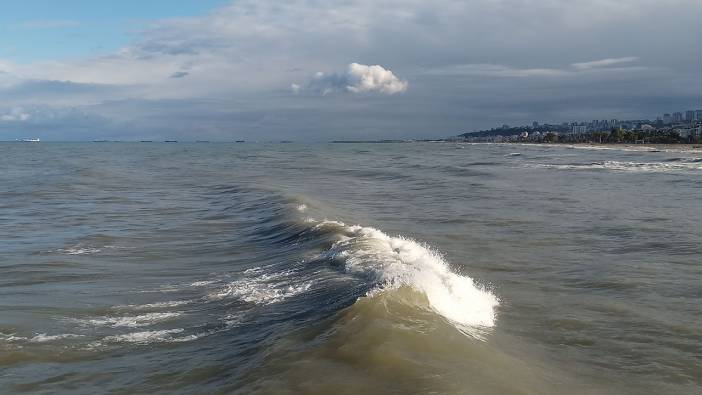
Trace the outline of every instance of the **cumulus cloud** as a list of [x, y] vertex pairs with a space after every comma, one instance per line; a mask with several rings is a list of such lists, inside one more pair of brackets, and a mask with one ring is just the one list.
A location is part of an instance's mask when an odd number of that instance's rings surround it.
[[[307, 90], [320, 93], [324, 95], [334, 92], [346, 92], [359, 94], [364, 93], [375, 93], [387, 95], [392, 95], [404, 92], [408, 89], [408, 82], [399, 78], [391, 71], [379, 65], [365, 65], [357, 63], [350, 63], [345, 72], [341, 73], [326, 74], [322, 72], [317, 72], [307, 86]], [[298, 92], [302, 89], [299, 85], [293, 83], [292, 88], [294, 92]]]

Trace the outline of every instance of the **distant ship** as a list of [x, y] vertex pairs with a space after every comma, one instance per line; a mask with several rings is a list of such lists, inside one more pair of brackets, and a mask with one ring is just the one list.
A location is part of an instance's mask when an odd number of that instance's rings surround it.
[[24, 142], [40, 142], [40, 139], [38, 138], [33, 138], [31, 139], [22, 139], [19, 141]]

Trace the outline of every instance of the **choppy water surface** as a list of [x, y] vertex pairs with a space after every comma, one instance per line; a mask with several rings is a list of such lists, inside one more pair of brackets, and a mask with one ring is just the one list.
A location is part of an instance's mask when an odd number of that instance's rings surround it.
[[248, 144], [8, 143], [0, 144], [0, 393], [253, 393], [642, 394], [696, 394], [702, 392], [702, 152], [575, 149], [563, 146], [427, 144]]

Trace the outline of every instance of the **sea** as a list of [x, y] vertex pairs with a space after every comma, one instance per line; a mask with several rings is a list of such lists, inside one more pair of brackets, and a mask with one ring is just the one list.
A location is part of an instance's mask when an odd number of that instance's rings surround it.
[[677, 147], [424, 143], [89, 143], [0, 143], [0, 394], [702, 394], [702, 149]]

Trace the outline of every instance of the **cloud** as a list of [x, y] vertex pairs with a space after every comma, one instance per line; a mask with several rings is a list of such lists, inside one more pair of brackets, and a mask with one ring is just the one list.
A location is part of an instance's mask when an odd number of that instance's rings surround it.
[[369, 66], [356, 63], [349, 64], [347, 74], [348, 84], [346, 88], [349, 92], [359, 93], [376, 92], [390, 95], [400, 93], [406, 91], [408, 86], [408, 82], [401, 80], [390, 71], [378, 65]]
[[650, 68], [639, 66], [619, 66], [628, 63], [638, 61], [639, 57], [623, 57], [621, 58], [613, 58], [577, 63], [573, 63], [568, 67], [557, 68], [553, 67], [535, 68], [521, 68], [513, 66], [496, 64], [472, 64], [452, 65], [429, 69], [424, 73], [430, 75], [457, 76], [488, 77], [516, 78], [537, 77], [541, 78], [556, 77], [576, 77], [580, 74], [587, 72], [590, 73], [595, 72], [606, 73], [622, 71], [640, 71], [647, 70]]
[[[391, 71], [379, 65], [374, 65], [370, 66], [357, 63], [352, 63], [348, 65], [347, 70], [343, 73], [326, 74], [322, 72], [317, 72], [309, 83], [306, 89], [313, 92], [317, 92], [323, 95], [334, 92], [345, 92], [358, 94], [369, 93], [374, 93], [388, 95], [392, 95], [404, 92], [408, 89], [408, 82], [399, 78]], [[293, 84], [292, 86], [293, 92], [299, 92], [301, 89], [299, 85]]]
[[573, 67], [578, 70], [587, 70], [599, 68], [604, 68], [617, 65], [635, 62], [640, 58], [631, 56], [633, 57], [610, 58], [604, 59], [585, 62], [575, 63], [572, 64]]
[[509, 77], [513, 78], [530, 77], [551, 77], [568, 75], [568, 71], [559, 69], [549, 68], [525, 68], [523, 69], [504, 65], [492, 64], [465, 64], [463, 65], [454, 65], [443, 67], [430, 69], [425, 73], [431, 75], [456, 76], [460, 75], [480, 77]]
[[31, 116], [20, 107], [15, 107], [5, 113], [0, 115], [0, 121], [9, 122], [23, 122], [29, 120]]
[[183, 78], [189, 75], [189, 72], [182, 71], [178, 71], [171, 74], [169, 78], [175, 78], [173, 79]]

